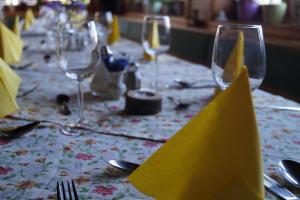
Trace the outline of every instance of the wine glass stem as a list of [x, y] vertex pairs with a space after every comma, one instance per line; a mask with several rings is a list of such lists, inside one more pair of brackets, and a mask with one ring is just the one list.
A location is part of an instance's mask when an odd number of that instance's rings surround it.
[[155, 54], [154, 59], [155, 64], [154, 62], [155, 66], [155, 82], [154, 85], [155, 83], [154, 88], [155, 92], [159, 91], [158, 90], [159, 75], [158, 62], [158, 56], [159, 55]]
[[81, 80], [79, 80], [77, 81], [78, 87], [78, 93], [77, 97], [78, 103], [78, 109], [77, 113], [78, 117], [77, 121], [79, 124], [83, 123], [84, 119], [83, 108], [84, 110], [84, 102], [83, 95], [82, 91]]

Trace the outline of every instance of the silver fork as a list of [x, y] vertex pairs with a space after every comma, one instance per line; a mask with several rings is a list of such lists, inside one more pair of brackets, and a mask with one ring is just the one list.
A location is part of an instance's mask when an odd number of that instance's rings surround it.
[[[66, 191], [64, 184], [64, 182], [62, 181], [57, 181], [57, 200], [67, 200], [67, 196]], [[71, 180], [72, 186], [72, 190], [69, 182], [67, 179], [68, 194], [69, 198], [69, 200], [79, 200], [76, 189], [75, 185], [73, 180]]]

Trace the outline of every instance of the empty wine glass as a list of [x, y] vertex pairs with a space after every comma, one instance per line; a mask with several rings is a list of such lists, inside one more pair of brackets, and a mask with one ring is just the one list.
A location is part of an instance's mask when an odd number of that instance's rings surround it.
[[[248, 71], [250, 86], [252, 90], [258, 88], [262, 82], [265, 76], [266, 72], [266, 60], [265, 47], [262, 29], [261, 25], [219, 25], [216, 34], [215, 38], [211, 65], [212, 69], [213, 77], [220, 89], [225, 90], [233, 82], [236, 77], [236, 71], [239, 67], [246, 66]], [[234, 56], [233, 53], [235, 52], [236, 59], [239, 61], [232, 61]], [[238, 44], [238, 39], [241, 45], [240, 47]]]
[[80, 130], [76, 129], [76, 127], [82, 127], [85, 121], [83, 111], [84, 104], [81, 83], [84, 79], [92, 75], [93, 74], [100, 59], [100, 55], [98, 45], [98, 36], [95, 23], [92, 21], [87, 23], [79, 22], [71, 22], [63, 23], [59, 24], [58, 28], [57, 47], [57, 59], [58, 65], [63, 71], [67, 77], [71, 79], [76, 81], [78, 85], [78, 114], [77, 121], [73, 123], [69, 123], [61, 128], [61, 132], [66, 135], [76, 135], [80, 134]]
[[158, 88], [159, 73], [158, 72], [158, 56], [164, 53], [169, 50], [170, 46], [170, 20], [168, 16], [145, 16], [143, 21], [142, 34], [142, 41], [143, 47], [147, 54], [148, 54], [155, 57], [155, 77], [154, 88], [156, 92]]

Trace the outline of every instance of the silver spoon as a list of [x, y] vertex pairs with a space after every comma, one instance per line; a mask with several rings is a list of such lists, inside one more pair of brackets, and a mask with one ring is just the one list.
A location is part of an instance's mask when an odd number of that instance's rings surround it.
[[131, 173], [132, 172], [140, 166], [139, 164], [134, 163], [122, 160], [109, 160], [108, 163], [113, 166], [117, 168]]
[[192, 81], [194, 82], [189, 82], [181, 80], [175, 80], [174, 82], [180, 87], [178, 88], [186, 89], [184, 88], [189, 89], [198, 89], [207, 88], [216, 87], [216, 85], [212, 84], [203, 85], [199, 86], [196, 86], [196, 83], [200, 82], [203, 80]]
[[279, 163], [279, 171], [287, 181], [297, 188], [300, 188], [300, 163], [297, 162], [292, 160], [281, 160]]
[[186, 108], [190, 107], [191, 103], [189, 103], [183, 102], [179, 100], [175, 100], [173, 97], [169, 96], [168, 95], [168, 99], [174, 103], [175, 105], [175, 109], [177, 110], [188, 109]]

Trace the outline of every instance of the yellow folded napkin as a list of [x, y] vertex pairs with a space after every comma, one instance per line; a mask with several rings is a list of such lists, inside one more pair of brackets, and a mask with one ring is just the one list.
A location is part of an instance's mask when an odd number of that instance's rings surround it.
[[118, 17], [115, 15], [114, 14], [112, 22], [109, 26], [109, 27], [111, 31], [108, 37], [108, 44], [112, 44], [118, 41], [119, 41], [120, 37], [119, 25], [118, 21]]
[[129, 181], [142, 192], [159, 200], [197, 200], [201, 199], [206, 200], [264, 200], [264, 190], [262, 176], [262, 161], [259, 138], [246, 67], [242, 67], [240, 74], [230, 87], [221, 93], [212, 101], [173, 137], [148, 159], [129, 177]]
[[86, 21], [86, 16], [82, 13], [74, 11], [72, 11], [70, 12], [71, 20], [72, 21], [78, 22], [82, 22]]
[[19, 15], [15, 16], [15, 18], [13, 28], [13, 32], [18, 36], [20, 36], [20, 29], [19, 25], [20, 27], [19, 20]]
[[[238, 35], [238, 38], [236, 43], [228, 59], [224, 69], [224, 73], [223, 73], [222, 77], [225, 82], [231, 82], [236, 79], [238, 75], [240, 72], [241, 67], [244, 65], [244, 37], [243, 32], [240, 31]], [[216, 97], [219, 93], [222, 91], [218, 88], [216, 88], [214, 93]]]
[[30, 26], [34, 23], [35, 19], [34, 15], [31, 9], [28, 9], [25, 14], [25, 22], [23, 28], [25, 30], [29, 30]]
[[11, 114], [17, 111], [18, 110], [18, 106], [16, 102], [16, 98], [21, 79], [0, 57], [0, 118], [1, 118], [9, 114]]
[[23, 42], [20, 37], [19, 37], [13, 32], [9, 29], [1, 22], [0, 23], [0, 58], [2, 58], [6, 63], [10, 64], [14, 64], [19, 63], [22, 57], [23, 46]]
[[[152, 29], [151, 33], [149, 37], [149, 44], [151, 48], [159, 48], [160, 46], [159, 35], [158, 30], [158, 26], [157, 22], [154, 22], [152, 25]], [[149, 60], [150, 61], [155, 60], [155, 56], [151, 55], [146, 52], [144, 52], [144, 58], [145, 60]]]

